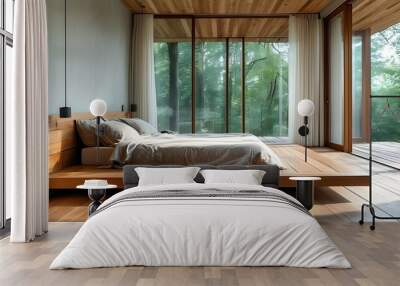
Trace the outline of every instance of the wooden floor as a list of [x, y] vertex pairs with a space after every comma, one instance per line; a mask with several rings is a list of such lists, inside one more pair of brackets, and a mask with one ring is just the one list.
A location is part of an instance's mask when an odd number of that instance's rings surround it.
[[[350, 270], [330, 269], [310, 269], [275, 267], [135, 267], [103, 269], [52, 271], [47, 269], [52, 260], [66, 245], [81, 226], [82, 222], [51, 222], [49, 233], [30, 244], [9, 244], [8, 239], [0, 240], [0, 285], [133, 285], [166, 285], [170, 286], [187, 285], [236, 285], [240, 286], [283, 285], [383, 285], [387, 286], [399, 285], [400, 261], [400, 225], [398, 221], [378, 222], [375, 232], [370, 231], [367, 224], [362, 226], [358, 225], [360, 205], [367, 200], [368, 187], [322, 187], [316, 191], [316, 205], [311, 211], [331, 238], [344, 253], [354, 267]], [[378, 215], [400, 215], [400, 172], [375, 164], [374, 191]], [[85, 193], [64, 192], [50, 198], [50, 220], [85, 220], [88, 200]]]
[[[286, 169], [281, 171], [280, 181], [279, 183], [281, 187], [293, 187], [295, 183], [288, 178], [292, 176], [318, 176], [323, 179], [317, 183], [323, 186], [364, 186], [368, 185], [368, 163], [364, 160], [358, 157], [343, 152], [339, 152], [328, 148], [310, 148], [308, 154], [308, 162], [304, 163], [304, 147], [297, 145], [269, 145], [281, 159]], [[87, 166], [73, 166], [51, 174], [49, 184], [51, 189], [72, 189], [81, 184], [87, 179], [107, 179], [111, 184], [115, 184], [122, 188], [122, 169], [113, 169], [99, 168]]]
[[[400, 169], [400, 142], [374, 142], [372, 145], [372, 149], [373, 159], [378, 162]], [[363, 157], [368, 158], [369, 154], [369, 144], [363, 143], [353, 144], [353, 153]]]

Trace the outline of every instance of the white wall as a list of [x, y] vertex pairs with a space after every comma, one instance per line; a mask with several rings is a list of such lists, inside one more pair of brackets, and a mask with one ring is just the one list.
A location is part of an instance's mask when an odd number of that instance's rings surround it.
[[[106, 100], [110, 111], [120, 111], [123, 104], [128, 111], [128, 85], [130, 40], [132, 16], [129, 10], [118, 0], [67, 0], [67, 105], [72, 107], [72, 112], [88, 112], [89, 104], [92, 99], [99, 98]], [[64, 0], [47, 0], [49, 60], [49, 114], [58, 114], [60, 106], [64, 106]]]

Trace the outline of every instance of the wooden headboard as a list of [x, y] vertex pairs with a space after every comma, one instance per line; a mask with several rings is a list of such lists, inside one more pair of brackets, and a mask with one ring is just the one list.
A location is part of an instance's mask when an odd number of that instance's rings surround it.
[[[61, 118], [57, 115], [51, 115], [48, 117], [49, 123], [49, 131], [48, 152], [49, 150], [48, 167], [49, 173], [51, 173], [72, 165], [80, 164], [80, 150], [81, 148], [80, 143], [76, 129], [75, 121], [79, 119], [91, 119], [95, 117], [89, 113], [73, 113], [70, 118]], [[109, 112], [103, 117], [107, 119], [114, 119], [131, 117], [131, 112]]]

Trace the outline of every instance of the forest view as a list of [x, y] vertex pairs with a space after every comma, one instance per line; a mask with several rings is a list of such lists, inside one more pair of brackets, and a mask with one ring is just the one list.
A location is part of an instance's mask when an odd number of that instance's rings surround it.
[[[196, 55], [195, 78], [196, 97], [195, 109], [196, 133], [224, 133], [227, 127], [227, 132], [248, 132], [260, 136], [288, 136], [288, 43], [260, 42], [245, 41], [245, 80], [244, 84], [245, 124], [243, 129], [242, 122], [242, 45], [241, 40], [229, 39], [228, 82], [226, 86], [226, 43], [225, 39], [220, 41], [196, 41], [195, 51]], [[191, 42], [156, 42], [154, 46], [155, 68], [159, 130], [174, 130], [180, 133], [191, 133], [192, 78], [191, 69]], [[228, 112], [228, 123], [224, 121]]]
[[400, 88], [400, 23], [390, 27], [384, 31], [373, 34], [371, 38], [371, 91], [373, 96], [392, 96], [392, 98], [374, 98], [372, 102], [372, 129], [373, 141], [400, 141], [400, 130], [399, 126], [400, 120]]

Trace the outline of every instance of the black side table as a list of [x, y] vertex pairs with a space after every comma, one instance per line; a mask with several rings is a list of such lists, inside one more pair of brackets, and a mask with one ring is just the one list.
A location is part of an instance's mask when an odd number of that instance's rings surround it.
[[308, 210], [312, 209], [314, 202], [314, 197], [315, 181], [318, 181], [322, 179], [319, 177], [290, 177], [289, 179], [293, 181], [296, 181], [296, 199], [302, 203], [304, 207], [308, 209]]
[[88, 191], [88, 197], [93, 201], [89, 204], [88, 208], [88, 212], [89, 216], [94, 212], [98, 209], [97, 208], [101, 205], [103, 199], [105, 198], [107, 189], [113, 189], [118, 187], [116, 185], [96, 186], [84, 185], [80, 185], [76, 187], [78, 188], [76, 189], [87, 189]]

